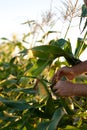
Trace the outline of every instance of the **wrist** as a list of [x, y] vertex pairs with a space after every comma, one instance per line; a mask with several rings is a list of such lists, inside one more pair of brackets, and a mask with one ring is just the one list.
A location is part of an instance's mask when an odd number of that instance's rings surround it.
[[78, 89], [79, 89], [77, 84], [74, 84], [73, 89], [73, 96], [78, 96], [78, 91], [79, 93]]
[[74, 77], [75, 77], [83, 73], [82, 66], [82, 62], [78, 64], [72, 67], [71, 67]]
[[87, 85], [83, 84], [74, 84], [73, 93], [74, 96], [86, 96], [87, 98]]
[[72, 67], [72, 70], [75, 76], [78, 76], [79, 75], [87, 72], [87, 61], [82, 61], [84, 62], [81, 62], [78, 64]]
[[70, 67], [70, 72], [72, 76], [72, 79], [76, 77], [77, 75], [77, 73], [74, 67]]

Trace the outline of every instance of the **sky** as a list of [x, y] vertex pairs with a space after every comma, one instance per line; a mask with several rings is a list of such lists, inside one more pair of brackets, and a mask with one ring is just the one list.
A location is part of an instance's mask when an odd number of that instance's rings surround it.
[[[21, 33], [26, 32], [26, 30], [27, 28], [20, 23], [22, 23], [28, 20], [37, 19], [39, 19], [40, 16], [42, 11], [45, 11], [50, 8], [50, 5], [51, 1], [53, 2], [53, 8], [56, 8], [61, 5], [61, 0], [5, 0], [0, 0], [0, 38], [4, 36], [4, 37], [8, 37], [12, 35], [14, 33], [18, 34], [19, 35]], [[82, 2], [82, 0], [79, 1]]]
[[23, 33], [23, 31], [26, 31], [25, 25], [24, 27], [21, 23], [25, 22], [25, 21], [34, 19], [38, 19], [41, 14], [41, 11], [47, 10], [50, 6], [50, 4], [51, 0], [0, 0], [0, 37], [6, 36], [7, 37], [11, 35], [13, 33]]
[[[52, 1], [52, 9], [54, 9], [54, 10], [59, 7], [61, 7], [61, 1], [66, 1], [64, 0], [0, 0], [0, 38], [4, 37], [8, 38], [13, 37], [11, 36], [15, 34], [19, 37], [20, 37], [22, 33], [23, 34], [27, 32], [28, 31], [28, 27], [22, 24], [23, 23], [27, 21], [28, 20], [33, 20], [40, 19], [41, 13], [42, 12], [43, 12], [49, 9], [50, 8], [50, 4]], [[69, 34], [69, 37], [71, 37], [72, 41], [76, 40], [79, 35], [78, 36], [78, 31], [79, 31], [77, 28], [77, 32], [74, 27]], [[83, 4], [83, 0], [79, 0], [80, 4]], [[72, 0], [74, 1], [76, 0]]]

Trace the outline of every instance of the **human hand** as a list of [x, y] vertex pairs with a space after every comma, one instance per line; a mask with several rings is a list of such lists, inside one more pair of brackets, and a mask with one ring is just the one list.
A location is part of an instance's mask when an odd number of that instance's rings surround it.
[[63, 81], [61, 80], [57, 82], [56, 85], [54, 85], [52, 89], [55, 95], [63, 96], [67, 97], [70, 96], [74, 96], [74, 88], [75, 88], [73, 83], [72, 83], [68, 81]]
[[85, 5], [87, 6], [87, 0], [84, 0]]
[[54, 75], [52, 79], [52, 82], [55, 83], [63, 77], [67, 77], [70, 81], [71, 80], [75, 77], [75, 74], [72, 67], [64, 67], [62, 68], [61, 68], [58, 70], [57, 71]]

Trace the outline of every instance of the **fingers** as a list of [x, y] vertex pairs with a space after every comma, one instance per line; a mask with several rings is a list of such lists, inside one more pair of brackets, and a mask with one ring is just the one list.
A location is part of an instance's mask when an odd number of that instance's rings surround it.
[[59, 72], [58, 73], [59, 69], [54, 75], [52, 79], [52, 82], [57, 82], [59, 78], [58, 74]]
[[54, 87], [52, 88], [54, 89], [52, 89], [55, 95], [64, 97], [73, 96], [75, 92], [74, 93], [74, 88], [75, 88], [73, 83], [68, 81], [64, 81], [60, 80], [61, 81], [58, 81]]
[[64, 71], [65, 73], [65, 68], [62, 68], [58, 70], [54, 75], [52, 79], [52, 82], [55, 83], [59, 80], [64, 76], [65, 76]]
[[55, 92], [56, 94], [56, 91], [57, 93], [60, 87], [61, 81], [58, 82], [54, 85], [52, 89], [54, 93]]
[[61, 81], [60, 81], [58, 82], [57, 82], [55, 86], [54, 86], [52, 90], [56, 96], [62, 96], [61, 93]]
[[72, 68], [70, 67], [62, 67], [64, 68], [60, 68], [54, 75], [52, 79], [52, 83], [55, 83], [59, 81], [59, 79], [60, 81], [62, 77], [64, 77], [70, 80], [72, 80], [75, 76], [75, 74]]
[[59, 86], [58, 88], [58, 83], [54, 86], [53, 86], [52, 90], [54, 94], [58, 96], [59, 92], [59, 88], [58, 90]]

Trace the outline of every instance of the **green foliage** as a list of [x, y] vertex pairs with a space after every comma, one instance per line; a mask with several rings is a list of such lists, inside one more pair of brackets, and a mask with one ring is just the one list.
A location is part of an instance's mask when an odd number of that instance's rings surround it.
[[75, 57], [79, 58], [79, 56], [83, 53], [87, 46], [84, 42], [84, 39], [78, 38], [77, 41], [77, 46], [75, 50]]
[[[52, 93], [50, 87], [51, 83], [50, 81], [51, 77], [55, 71], [56, 67], [60, 67], [62, 65], [67, 64], [68, 66], [77, 64], [81, 62], [78, 58], [86, 48], [86, 46], [84, 43], [84, 39], [78, 39], [77, 46], [76, 44], [75, 54], [73, 54], [71, 44], [69, 40], [67, 41], [64, 39], [59, 39], [56, 41], [54, 40], [50, 41], [48, 45], [37, 46], [30, 49], [27, 49], [22, 46], [22, 44], [19, 46], [18, 42], [14, 45], [11, 43], [2, 44], [0, 47], [2, 48], [1, 51], [0, 72], [1, 76], [0, 77], [0, 92], [1, 90], [0, 99], [0, 127], [2, 130], [9, 129], [16, 129], [27, 130], [31, 129], [32, 130], [37, 129], [37, 130], [41, 129], [46, 130], [46, 129], [50, 130], [63, 129], [82, 129], [87, 126], [82, 124], [86, 123], [86, 115], [87, 117], [86, 110], [87, 109], [86, 102], [86, 98], [77, 98], [75, 97], [74, 99], [68, 98], [59, 98], [61, 97], [56, 98]], [[17, 46], [20, 50], [19, 55], [14, 57], [12, 55], [13, 51]], [[61, 62], [60, 57], [64, 57], [63, 62]], [[31, 51], [33, 55], [30, 57]], [[21, 50], [20, 48], [22, 48], [22, 52]], [[75, 80], [79, 80], [81, 79], [77, 79]], [[75, 126], [72, 125], [75, 124]], [[6, 49], [7, 51], [4, 50]], [[73, 105], [73, 110], [72, 108]]]
[[83, 5], [82, 8], [82, 12], [80, 20], [80, 26], [82, 22], [83, 17], [84, 18], [86, 18], [83, 29], [82, 28], [82, 32], [86, 29], [87, 25], [87, 9], [86, 5]]
[[[1, 39], [6, 41], [4, 42], [6, 43], [0, 44], [0, 129], [3, 130], [83, 130], [87, 129], [87, 99], [83, 97], [79, 97], [67, 98], [56, 97], [51, 90], [50, 86], [52, 85], [51, 80], [52, 76], [55, 72], [56, 69], [61, 67], [63, 65], [72, 66], [77, 64], [82, 61], [79, 59], [80, 55], [84, 52], [87, 46], [85, 43], [85, 39], [86, 39], [87, 33], [86, 33], [84, 37], [84, 38], [78, 38], [74, 54], [72, 51], [72, 48], [70, 40], [63, 39], [63, 38], [55, 40], [54, 39], [52, 40], [46, 45], [37, 46], [29, 49], [26, 49], [20, 41], [10, 41], [5, 38]], [[77, 82], [87, 83], [87, 76], [85, 75], [82, 77], [78, 77], [71, 82]], [[14, 52], [17, 47], [19, 50], [19, 52], [16, 56]], [[84, 15], [85, 12], [83, 8], [82, 17], [86, 16]], [[54, 31], [48, 31], [47, 35], [50, 33], [54, 33]], [[61, 57], [63, 57], [63, 59], [61, 62]], [[33, 22], [35, 21], [31, 21], [29, 22]]]

